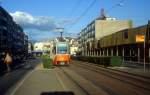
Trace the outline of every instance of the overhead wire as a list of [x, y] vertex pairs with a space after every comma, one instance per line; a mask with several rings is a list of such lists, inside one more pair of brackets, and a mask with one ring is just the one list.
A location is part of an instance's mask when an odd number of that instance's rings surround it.
[[[75, 13], [79, 8], [83, 0], [77, 0], [74, 4], [69, 13], [68, 14], [67, 18], [72, 21], [72, 18]], [[66, 25], [62, 27], [64, 27], [65, 30], [67, 27]], [[72, 34], [71, 32], [70, 34]]]
[[[93, 6], [96, 2], [96, 0], [93, 0], [83, 13], [76, 19], [75, 18], [75, 22], [74, 20], [73, 22], [69, 28], [68, 27], [68, 31], [70, 29], [83, 18], [87, 13]], [[118, 6], [121, 6], [121, 2], [122, 3], [126, 0], [120, 0], [119, 2], [114, 5], [109, 9], [113, 10], [112, 9]], [[107, 13], [111, 10], [107, 10], [109, 11], [106, 11]]]
[[[93, 6], [96, 2], [96, 0], [93, 0], [91, 3], [83, 13], [79, 16], [69, 28], [70, 29], [78, 22], [83, 18], [86, 14]], [[111, 7], [111, 9], [112, 9], [118, 6], [121, 6], [121, 2], [122, 3], [126, 0], [120, 0], [120, 1]], [[110, 10], [109, 9], [109, 11], [110, 11]]]
[[69, 16], [69, 18], [72, 18], [73, 15], [79, 7], [81, 3], [83, 0], [78, 0], [74, 5], [70, 11]]
[[76, 19], [75, 20], [71, 25], [69, 28], [70, 29], [78, 22], [83, 18], [86, 14], [93, 6], [96, 2], [96, 0], [93, 0], [83, 13]]
[[119, 0], [121, 1], [117, 1], [119, 2], [109, 8], [110, 9], [106, 10], [106, 13], [108, 13], [113, 9], [118, 6], [123, 6], [120, 4], [123, 4], [125, 0]]

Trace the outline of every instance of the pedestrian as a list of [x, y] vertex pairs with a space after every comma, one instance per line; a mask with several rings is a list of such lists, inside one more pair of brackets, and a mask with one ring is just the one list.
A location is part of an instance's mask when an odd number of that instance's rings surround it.
[[6, 54], [6, 56], [4, 60], [5, 65], [6, 63], [7, 68], [7, 72], [10, 72], [11, 70], [10, 64], [12, 64], [12, 57], [8, 51]]

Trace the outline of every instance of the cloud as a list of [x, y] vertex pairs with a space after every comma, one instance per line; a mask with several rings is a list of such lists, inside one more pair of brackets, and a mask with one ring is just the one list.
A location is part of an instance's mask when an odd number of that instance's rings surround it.
[[47, 38], [54, 38], [56, 34], [57, 36], [58, 33], [50, 31], [44, 31], [33, 29], [25, 29], [24, 32], [28, 35], [29, 39], [36, 40], [41, 40]]
[[[13, 18], [14, 21], [18, 24], [22, 26], [25, 32], [29, 37], [29, 39], [38, 40], [46, 39], [51, 38], [55, 38], [53, 37], [59, 36], [59, 33], [55, 31], [58, 28], [65, 28], [63, 27], [68, 26], [72, 24], [74, 22], [72, 21], [74, 20], [65, 18], [61, 19], [63, 18], [57, 19], [55, 19], [51, 17], [41, 16], [34, 16], [26, 12], [17, 11], [13, 13], [10, 13]], [[66, 32], [66, 33], [63, 34], [67, 35], [71, 35], [69, 34]]]
[[65, 26], [73, 24], [75, 21], [74, 19], [69, 19], [65, 18], [67, 19], [61, 19], [58, 23], [58, 25], [63, 26]]
[[35, 29], [43, 31], [49, 31], [55, 29], [57, 27], [56, 23], [54, 19], [50, 17], [38, 16], [39, 17], [33, 16], [30, 14], [25, 12], [17, 11], [13, 13], [10, 13], [16, 23], [20, 24], [24, 29]]

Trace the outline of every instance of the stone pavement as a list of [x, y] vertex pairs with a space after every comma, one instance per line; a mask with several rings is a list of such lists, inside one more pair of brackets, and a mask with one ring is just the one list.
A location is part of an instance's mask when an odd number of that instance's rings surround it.
[[42, 63], [41, 63], [39, 64], [38, 64], [36, 68], [30, 72], [21, 80], [13, 87], [10, 89], [8, 93], [5, 94], [8, 95], [40, 95], [45, 92], [52, 93], [57, 92], [61, 92], [65, 93], [70, 92], [75, 94], [67, 94], [70, 95], [75, 95], [76, 92], [76, 95], [85, 95], [85, 94], [73, 81], [66, 77], [63, 73], [59, 71], [57, 67], [53, 69], [44, 69], [42, 65]]

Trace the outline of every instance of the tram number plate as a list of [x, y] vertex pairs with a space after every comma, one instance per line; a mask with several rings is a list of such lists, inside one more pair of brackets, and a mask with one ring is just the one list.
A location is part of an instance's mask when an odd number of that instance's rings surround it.
[[60, 65], [65, 65], [65, 62], [60, 62]]

